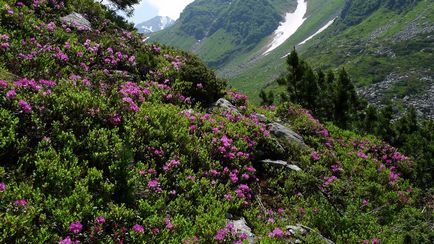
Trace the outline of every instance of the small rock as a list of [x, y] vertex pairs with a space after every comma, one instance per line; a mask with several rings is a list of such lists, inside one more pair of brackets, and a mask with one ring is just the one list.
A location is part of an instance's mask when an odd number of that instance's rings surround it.
[[234, 227], [234, 228], [237, 232], [238, 233], [242, 233], [247, 234], [248, 237], [247, 240], [249, 244], [253, 244], [254, 242], [254, 234], [253, 234], [251, 229], [247, 224], [246, 220], [243, 218], [239, 219], [241, 220], [230, 220], [229, 223], [232, 223]]
[[302, 224], [300, 224], [294, 225], [290, 225], [286, 227], [287, 231], [288, 231], [293, 234], [300, 233], [301, 235], [305, 235], [309, 233], [309, 232], [313, 232], [317, 234], [325, 243], [330, 244], [334, 244], [334, 242], [326, 238], [316, 231], [306, 226], [300, 225]]
[[208, 109], [210, 113], [226, 112], [229, 113], [235, 113], [239, 115], [240, 113], [236, 107], [227, 100], [223, 98], [221, 98], [216, 102]]
[[61, 17], [62, 22], [63, 22], [71, 26], [78, 28], [90, 30], [91, 28], [91, 23], [84, 17], [81, 14], [74, 12], [62, 18]]
[[270, 132], [274, 135], [279, 138], [282, 138], [290, 142], [293, 142], [304, 147], [308, 147], [307, 146], [304, 142], [302, 137], [290, 129], [278, 123], [274, 122], [268, 125], [270, 128]]
[[268, 120], [266, 116], [262, 114], [256, 114], [256, 119], [257, 117], [258, 121], [262, 122], [266, 122]]
[[260, 163], [264, 163], [268, 164], [284, 166], [285, 167], [295, 171], [301, 171], [302, 169], [296, 165], [290, 164], [288, 162], [280, 160], [273, 160], [267, 159], [265, 160], [261, 160]]

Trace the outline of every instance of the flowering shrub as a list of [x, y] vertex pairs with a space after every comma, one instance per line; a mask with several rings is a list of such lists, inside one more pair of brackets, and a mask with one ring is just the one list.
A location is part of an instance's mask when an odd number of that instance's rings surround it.
[[[205, 107], [226, 94], [226, 82], [220, 79], [196, 57], [164, 47], [142, 43], [140, 36], [122, 29], [99, 4], [89, 0], [71, 1], [0, 1], [0, 68], [14, 72], [12, 76], [0, 76], [0, 242], [119, 243], [244, 243], [251, 237], [228, 222], [227, 218], [245, 217], [258, 241], [271, 243], [301, 240], [313, 243], [321, 242], [321, 235], [339, 242], [361, 242], [368, 240], [398, 242], [408, 238], [409, 225], [417, 226], [415, 240], [420, 242], [427, 241], [426, 226], [421, 220], [425, 215], [415, 209], [418, 190], [409, 183], [408, 176], [412, 174], [412, 161], [395, 149], [372, 138], [363, 138], [329, 125], [322, 125], [305, 110], [288, 104], [280, 107], [255, 108], [247, 104], [247, 96], [231, 91], [226, 95], [242, 113], [208, 114]], [[265, 122], [259, 121], [256, 112], [263, 114], [270, 120], [281, 119], [302, 135], [312, 150], [301, 150], [285, 145], [277, 145]], [[303, 171], [291, 172], [282, 168], [261, 164], [260, 160], [270, 155], [283, 158], [301, 167]], [[91, 29], [60, 22], [60, 17], [78, 10], [93, 23]], [[312, 228], [309, 234], [288, 230], [287, 224], [303, 224]]]

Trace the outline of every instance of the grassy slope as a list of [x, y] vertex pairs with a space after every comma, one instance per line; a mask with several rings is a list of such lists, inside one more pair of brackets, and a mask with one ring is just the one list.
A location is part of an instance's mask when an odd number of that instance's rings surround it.
[[[179, 48], [183, 50], [192, 51], [206, 62], [210, 64], [221, 63], [221, 60], [226, 59], [225, 63], [232, 63], [234, 59], [236, 63], [240, 62], [265, 45], [267, 37], [255, 46], [247, 47], [240, 46], [235, 43], [236, 38], [230, 34], [221, 29], [210, 36], [205, 38], [199, 43], [192, 37], [184, 34], [180, 31], [181, 23], [179, 22], [172, 27], [162, 31], [154, 35], [151, 40]], [[285, 0], [272, 0], [270, 2], [275, 9], [282, 15], [288, 11], [296, 8], [296, 0], [289, 1]]]
[[[229, 63], [219, 70], [220, 74], [229, 78], [232, 86], [250, 95], [251, 99], [256, 103], [260, 89], [267, 83], [284, 71], [284, 61], [281, 57], [290, 51], [292, 47], [296, 45], [314, 33], [333, 17], [338, 15], [341, 8], [343, 6], [344, 0], [332, 0], [326, 1], [316, 0], [308, 1], [308, 11], [306, 15], [308, 18], [298, 31], [282, 45], [267, 56], [253, 63], [245, 64], [245, 60], [249, 60], [250, 57], [254, 55], [257, 49]], [[242, 69], [240, 74], [240, 68]]]

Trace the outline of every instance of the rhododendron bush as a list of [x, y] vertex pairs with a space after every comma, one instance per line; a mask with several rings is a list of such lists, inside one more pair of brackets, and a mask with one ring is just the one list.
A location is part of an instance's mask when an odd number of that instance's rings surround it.
[[[339, 242], [357, 243], [400, 242], [409, 238], [422, 242], [430, 239], [429, 225], [424, 223], [427, 214], [416, 208], [419, 190], [411, 185], [408, 179], [412, 173], [412, 161], [397, 150], [373, 138], [365, 138], [329, 125], [322, 125], [305, 110], [291, 104], [284, 104], [278, 107], [254, 107], [248, 104], [246, 96], [235, 91], [225, 92], [227, 82], [218, 78], [197, 57], [155, 44], [144, 43], [137, 33], [120, 27], [129, 27], [100, 4], [85, 0], [0, 1], [0, 243], [24, 242], [93, 243], [248, 243], [252, 237], [236, 228], [230, 221], [245, 218], [253, 233], [255, 242], [284, 243], [298, 240], [320, 244], [326, 238]], [[308, 148], [290, 143], [278, 145], [267, 124], [271, 120], [280, 121], [304, 137]], [[60, 18], [77, 10], [93, 24], [91, 29], [64, 22]], [[210, 113], [207, 107], [224, 95], [238, 110]], [[266, 158], [281, 158], [298, 165], [302, 170], [297, 172], [259, 162]], [[311, 228], [307, 233], [286, 228], [300, 223]], [[269, 121], [259, 119], [258, 113], [265, 115]]]

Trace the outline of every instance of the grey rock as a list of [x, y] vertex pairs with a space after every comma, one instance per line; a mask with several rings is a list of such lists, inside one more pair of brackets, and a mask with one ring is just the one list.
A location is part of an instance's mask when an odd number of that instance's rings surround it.
[[[305, 235], [309, 233], [309, 232], [313, 232], [317, 234], [324, 242], [325, 243], [330, 244], [334, 244], [334, 242], [326, 238], [319, 233], [313, 229], [303, 225], [299, 224], [295, 225], [289, 225], [286, 227], [287, 231], [291, 232], [293, 234], [300, 233], [301, 235]], [[296, 242], [297, 244], [297, 241]]]
[[302, 169], [296, 165], [292, 164], [289, 164], [288, 162], [280, 160], [273, 160], [267, 159], [265, 160], [261, 160], [260, 163], [262, 163], [274, 165], [282, 166], [295, 171], [301, 171]]
[[302, 137], [290, 129], [278, 123], [274, 122], [269, 124], [268, 124], [270, 128], [270, 132], [277, 137], [280, 138], [287, 140], [288, 142], [292, 142], [302, 146], [304, 147], [308, 147], [307, 146], [304, 142]]
[[266, 122], [268, 120], [266, 116], [262, 114], [256, 114], [256, 119], [257, 117], [258, 121], [262, 122]]
[[240, 113], [236, 107], [227, 100], [223, 98], [221, 98], [211, 106], [208, 110], [212, 113], [224, 112], [229, 113], [235, 113], [239, 115]]
[[61, 17], [61, 21], [69, 25], [78, 28], [91, 30], [91, 23], [82, 15], [78, 13], [74, 12], [62, 18]]
[[239, 219], [241, 220], [230, 220], [229, 223], [233, 224], [234, 228], [237, 232], [238, 233], [242, 233], [247, 234], [248, 237], [247, 240], [249, 244], [253, 244], [254, 242], [255, 235], [253, 234], [251, 229], [247, 224], [246, 220], [243, 218]]

